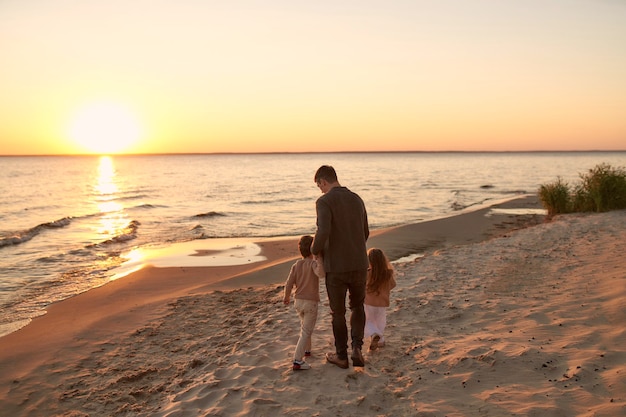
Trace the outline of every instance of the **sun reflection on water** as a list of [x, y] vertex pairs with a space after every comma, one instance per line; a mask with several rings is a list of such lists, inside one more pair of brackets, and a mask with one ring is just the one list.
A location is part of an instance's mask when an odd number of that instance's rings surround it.
[[100, 218], [100, 226], [97, 231], [100, 234], [116, 236], [121, 230], [127, 227], [128, 219], [123, 210], [123, 206], [115, 200], [119, 191], [116, 181], [117, 174], [112, 158], [108, 156], [102, 156], [99, 161], [97, 182], [94, 186], [97, 196], [97, 206], [99, 211], [102, 215]]

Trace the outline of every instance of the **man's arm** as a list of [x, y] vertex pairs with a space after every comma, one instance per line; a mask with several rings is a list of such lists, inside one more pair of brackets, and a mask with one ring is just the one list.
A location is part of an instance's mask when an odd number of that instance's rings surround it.
[[331, 212], [329, 207], [322, 201], [318, 200], [316, 203], [317, 221], [316, 220], [317, 228], [312, 245], [311, 250], [312, 253], [317, 256], [323, 251], [325, 244], [329, 237], [331, 225]]

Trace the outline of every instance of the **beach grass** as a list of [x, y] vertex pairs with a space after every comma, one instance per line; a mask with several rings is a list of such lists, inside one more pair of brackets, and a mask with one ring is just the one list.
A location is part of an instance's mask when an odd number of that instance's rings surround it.
[[559, 176], [556, 181], [546, 184], [540, 186], [539, 192], [539, 196], [544, 207], [548, 212], [548, 217], [552, 217], [557, 214], [566, 213], [570, 211], [570, 186], [560, 178]]
[[544, 207], [548, 212], [548, 217], [560, 214], [578, 212], [603, 212], [622, 209], [626, 208], [626, 170], [622, 167], [614, 167], [606, 163], [601, 163], [580, 176], [580, 184], [570, 185], [559, 177], [554, 182], [541, 185], [539, 189], [539, 197]]

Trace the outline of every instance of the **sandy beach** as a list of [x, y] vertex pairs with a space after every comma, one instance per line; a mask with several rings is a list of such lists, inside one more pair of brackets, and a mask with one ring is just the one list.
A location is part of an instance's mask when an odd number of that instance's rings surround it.
[[324, 353], [334, 349], [325, 289], [320, 285], [321, 306], [313, 341], [312, 370], [293, 372], [290, 364], [300, 328], [293, 306], [282, 305], [282, 285], [297, 254], [296, 239], [256, 241], [265, 260], [237, 265], [205, 267], [147, 267], [115, 281], [49, 307], [48, 313], [16, 332], [0, 338], [0, 416], [408, 416], [626, 416], [626, 211], [558, 216], [546, 222], [543, 215], [516, 213], [541, 207], [533, 195], [443, 219], [375, 231], [368, 245], [383, 248], [392, 260], [423, 252], [424, 257], [395, 265], [398, 287], [392, 292], [385, 347], [366, 354], [366, 367], [343, 370], [325, 362]]

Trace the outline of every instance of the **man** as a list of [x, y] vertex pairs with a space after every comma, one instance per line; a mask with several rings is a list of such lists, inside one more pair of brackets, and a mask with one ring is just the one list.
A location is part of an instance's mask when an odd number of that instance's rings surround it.
[[316, 202], [317, 228], [311, 250], [314, 255], [323, 256], [326, 275], [326, 286], [332, 317], [332, 325], [335, 342], [335, 353], [326, 353], [327, 361], [345, 369], [349, 367], [347, 351], [348, 337], [346, 318], [346, 294], [349, 294], [350, 320], [350, 332], [352, 348], [351, 359], [354, 367], [364, 367], [364, 361], [361, 350], [363, 343], [365, 320], [364, 303], [368, 262], [366, 243], [369, 233], [367, 214], [364, 203], [359, 196], [339, 184], [334, 167], [324, 165], [317, 170], [314, 179], [323, 194]]

